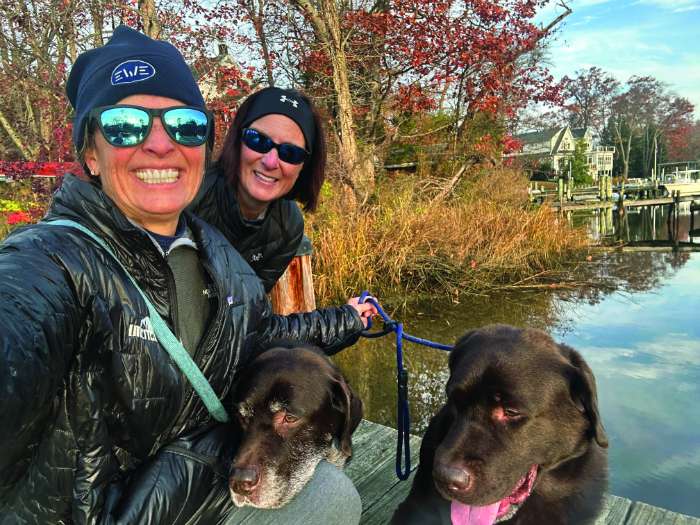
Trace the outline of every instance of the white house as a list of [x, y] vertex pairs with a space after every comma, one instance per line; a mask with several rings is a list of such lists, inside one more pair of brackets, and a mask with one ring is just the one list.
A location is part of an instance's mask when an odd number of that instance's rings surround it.
[[614, 147], [595, 145], [591, 131], [586, 128], [572, 128], [565, 126], [545, 130], [525, 133], [513, 136], [522, 144], [520, 151], [508, 154], [509, 157], [520, 157], [524, 159], [535, 159], [542, 163], [550, 164], [554, 172], [558, 174], [565, 170], [568, 164], [568, 160], [573, 156], [576, 143], [582, 139], [585, 144], [585, 151], [590, 174], [595, 181], [601, 175], [612, 175]]

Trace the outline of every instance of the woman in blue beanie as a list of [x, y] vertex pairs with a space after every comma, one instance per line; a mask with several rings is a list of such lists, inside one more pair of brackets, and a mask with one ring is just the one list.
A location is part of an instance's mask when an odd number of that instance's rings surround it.
[[269, 87], [253, 93], [241, 105], [227, 133], [220, 156], [208, 171], [198, 194], [190, 209], [204, 220], [217, 227], [243, 256], [259, 276], [266, 290], [270, 291], [287, 267], [297, 251], [304, 233], [304, 220], [296, 201], [300, 202], [306, 211], [314, 211], [325, 176], [326, 156], [325, 136], [319, 115], [308, 97], [294, 90]]
[[[72, 68], [66, 90], [75, 111], [73, 140], [90, 177], [88, 181], [67, 175], [42, 222], [13, 232], [0, 246], [0, 524], [137, 523], [236, 523], [247, 518], [252, 523], [351, 523], [359, 521], [360, 498], [343, 472], [322, 462], [310, 484], [286, 507], [279, 510], [234, 509], [225, 481], [212, 465], [236, 445], [235, 427], [226, 424], [225, 404], [240, 369], [271, 341], [289, 339], [316, 344], [330, 354], [354, 342], [372, 312], [367, 305], [351, 305], [282, 317], [272, 315], [263, 285], [249, 266], [217, 230], [185, 210], [198, 191], [213, 138], [213, 123], [187, 64], [173, 45], [151, 39], [122, 25], [105, 46], [81, 54]], [[331, 487], [320, 503], [313, 487]]]

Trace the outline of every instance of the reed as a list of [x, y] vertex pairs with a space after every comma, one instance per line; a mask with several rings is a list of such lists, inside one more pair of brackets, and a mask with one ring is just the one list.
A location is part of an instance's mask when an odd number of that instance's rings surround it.
[[347, 208], [341, 193], [332, 187], [326, 191], [319, 212], [307, 217], [307, 230], [314, 247], [313, 264], [315, 288], [318, 301], [323, 303], [354, 295], [366, 289], [386, 300], [425, 296], [475, 294], [525, 281], [537, 282], [541, 277], [559, 269], [587, 248], [586, 236], [582, 230], [572, 229], [548, 207], [530, 208], [527, 197], [527, 182], [522, 174], [505, 168], [471, 173], [446, 197], [441, 197], [444, 180], [404, 174], [398, 177], [387, 177], [379, 181], [374, 200], [359, 212]]

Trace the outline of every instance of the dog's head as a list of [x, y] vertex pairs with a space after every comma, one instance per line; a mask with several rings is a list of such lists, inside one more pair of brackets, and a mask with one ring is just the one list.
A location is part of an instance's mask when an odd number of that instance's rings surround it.
[[231, 464], [229, 483], [232, 500], [238, 506], [248, 505], [260, 508], [280, 508], [300, 491], [311, 477], [318, 462], [324, 459], [340, 466], [351, 456], [351, 436], [362, 417], [362, 405], [339, 371], [320, 350], [308, 348], [275, 348], [265, 352], [254, 361], [242, 375], [235, 394], [236, 413], [243, 431], [240, 447]]
[[450, 376], [447, 386], [447, 404], [441, 413], [439, 433], [442, 437], [435, 453], [432, 473], [436, 489], [444, 498], [472, 506], [490, 507], [501, 516], [510, 508], [511, 512], [528, 497], [537, 482], [538, 476], [584, 455], [591, 446], [607, 447], [607, 440], [598, 411], [595, 381], [591, 370], [578, 353], [565, 345], [557, 344], [545, 332], [502, 325], [494, 325], [469, 332], [459, 339], [449, 358]]

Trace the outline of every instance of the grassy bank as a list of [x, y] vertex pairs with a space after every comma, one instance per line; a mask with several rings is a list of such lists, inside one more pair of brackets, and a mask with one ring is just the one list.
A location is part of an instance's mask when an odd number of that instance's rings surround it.
[[531, 282], [562, 269], [566, 263], [583, 257], [587, 242], [585, 232], [571, 228], [548, 207], [532, 208], [528, 204], [526, 179], [520, 172], [496, 168], [467, 176], [448, 198], [438, 198], [442, 183], [422, 176], [407, 174], [385, 178], [379, 182], [374, 202], [360, 212], [347, 208], [340, 192], [332, 186], [325, 192], [319, 212], [307, 216], [307, 234], [312, 238], [315, 289], [318, 302], [323, 305], [356, 294], [365, 289], [386, 300], [401, 300], [416, 296], [474, 294], [517, 283]]
[[[446, 180], [406, 173], [380, 178], [373, 200], [359, 212], [349, 207], [338, 189], [329, 183], [324, 189], [319, 210], [307, 216], [307, 235], [312, 238], [315, 292], [319, 304], [331, 304], [367, 289], [385, 301], [399, 302], [423, 296], [477, 294], [518, 284], [534, 285], [546, 279], [556, 280], [559, 272], [570, 262], [583, 259], [587, 244], [586, 232], [571, 228], [548, 207], [533, 208], [528, 204], [526, 179], [520, 172], [493, 168], [485, 171], [476, 171], [464, 178], [448, 197], [438, 198]], [[38, 220], [48, 203], [46, 195], [33, 192], [29, 180], [11, 185], [0, 184], [0, 239], [16, 226]]]

